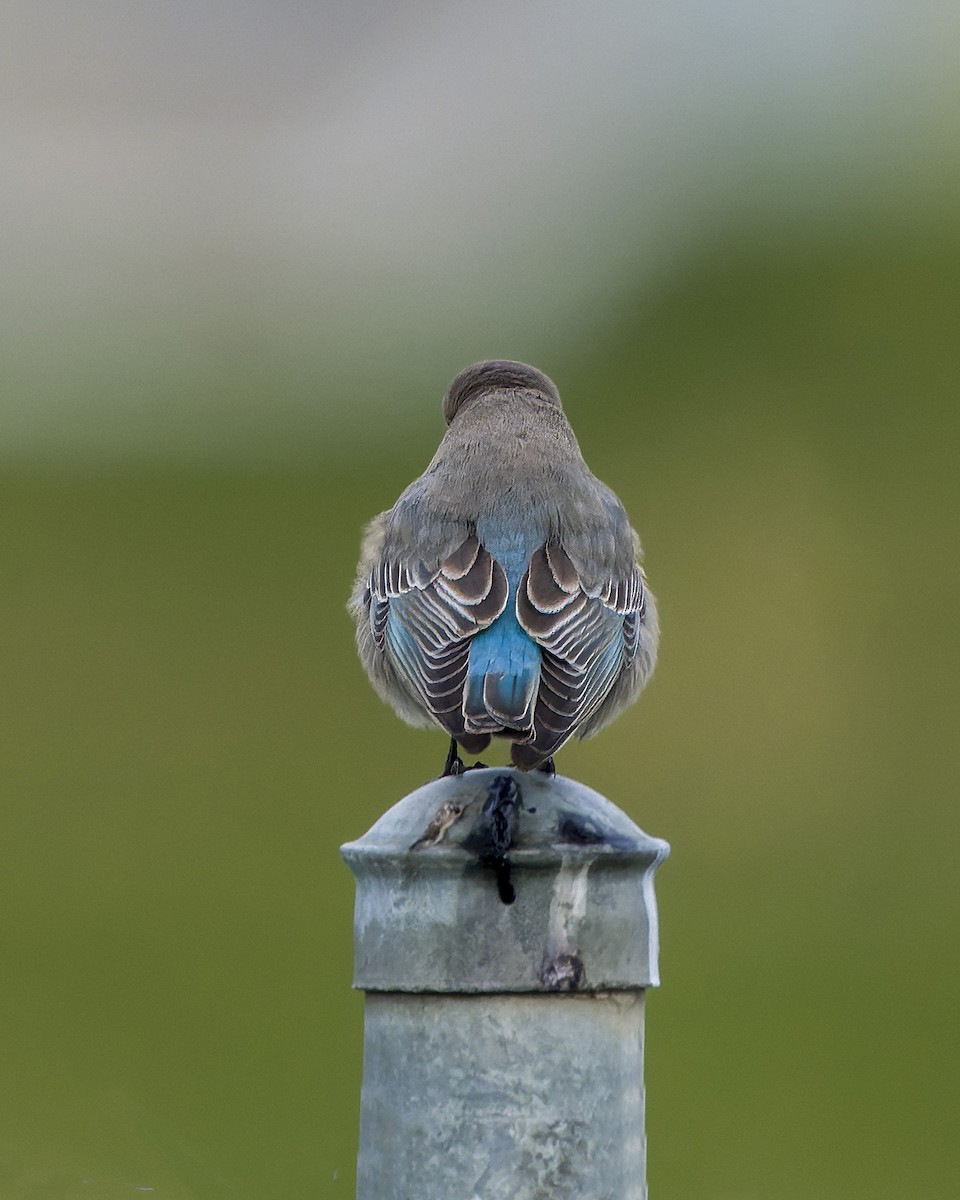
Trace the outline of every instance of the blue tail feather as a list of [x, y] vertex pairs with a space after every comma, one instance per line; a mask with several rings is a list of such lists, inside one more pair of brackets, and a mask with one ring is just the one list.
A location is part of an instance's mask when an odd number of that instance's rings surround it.
[[471, 728], [488, 732], [499, 728], [526, 729], [532, 727], [533, 713], [540, 673], [541, 652], [538, 646], [521, 628], [510, 605], [507, 610], [486, 630], [475, 638], [471, 646], [464, 700], [464, 715]]
[[539, 647], [520, 625], [516, 615], [516, 590], [535, 545], [528, 544], [530, 535], [512, 533], [501, 528], [482, 528], [478, 524], [478, 535], [506, 572], [509, 585], [509, 594], [505, 610], [489, 627], [474, 638], [470, 648], [463, 708], [467, 728], [479, 732], [495, 732], [502, 728], [532, 730], [534, 712], [540, 676], [541, 652]]

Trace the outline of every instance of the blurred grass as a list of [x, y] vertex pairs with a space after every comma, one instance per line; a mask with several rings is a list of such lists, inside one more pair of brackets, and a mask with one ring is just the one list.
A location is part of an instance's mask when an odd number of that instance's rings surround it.
[[[601, 340], [552, 365], [590, 466], [620, 493], [641, 531], [665, 626], [662, 664], [648, 695], [600, 739], [564, 750], [559, 768], [599, 789], [675, 848], [660, 878], [664, 988], [650, 1001], [647, 1074], [651, 1193], [676, 1199], [947, 1200], [957, 1195], [957, 816], [958, 403], [959, 228], [947, 221], [929, 225], [735, 233], [649, 300], [624, 297]], [[434, 445], [398, 436], [394, 448], [263, 471], [8, 472], [0, 482], [4, 696], [1, 704], [6, 867], [0, 878], [2, 925], [0, 1196], [121, 1197], [148, 1185], [169, 1199], [352, 1196], [363, 1005], [349, 990], [352, 886], [336, 848], [440, 767], [441, 736], [405, 729], [374, 697], [357, 666], [345, 607], [362, 523], [423, 469]]]

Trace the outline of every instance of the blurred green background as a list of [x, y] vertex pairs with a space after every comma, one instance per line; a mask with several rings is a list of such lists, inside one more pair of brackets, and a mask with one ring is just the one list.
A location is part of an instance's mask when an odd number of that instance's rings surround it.
[[[4, 311], [0, 551], [3, 870], [0, 874], [0, 1194], [1, 1200], [311, 1198], [353, 1195], [363, 1004], [350, 990], [353, 884], [337, 853], [393, 802], [440, 770], [443, 737], [402, 727], [362, 678], [345, 609], [363, 524], [425, 467], [441, 431], [439, 397], [458, 368], [487, 354], [528, 359], [555, 377], [591, 468], [618, 491], [641, 533], [664, 624], [661, 667], [640, 703], [596, 740], [563, 750], [559, 770], [599, 789], [674, 849], [660, 876], [663, 988], [649, 1000], [647, 1073], [650, 1194], [674, 1200], [951, 1200], [958, 1195], [958, 757], [960, 230], [955, 79], [938, 69], [952, 16], [922, 4], [902, 26], [886, 6], [843, 5], [803, 40], [810, 11], [739, 5], [722, 30], [695, 5], [656, 15], [608, 4], [585, 16], [537, 9], [504, 48], [495, 21], [426, 5], [374, 37], [365, 23], [388, 13], [369, 3], [354, 16], [241, 4], [223, 27], [184, 6], [160, 29], [110, 9], [55, 35], [20, 13], [12, 45], [42, 67], [7, 84], [33, 122], [3, 136], [35, 157], [6, 156], [5, 227], [15, 262], [0, 286]], [[461, 40], [482, 66], [511, 74], [535, 44], [544, 66], [504, 119], [449, 60]], [[254, 198], [242, 168], [286, 131], [287, 174]], [[318, 161], [342, 193], [341, 223], [307, 216]], [[434, 191], [466, 147], [495, 171]], [[136, 198], [170, 183], [166, 162], [195, 165], [145, 218]], [[311, 70], [342, 55], [340, 76]]]

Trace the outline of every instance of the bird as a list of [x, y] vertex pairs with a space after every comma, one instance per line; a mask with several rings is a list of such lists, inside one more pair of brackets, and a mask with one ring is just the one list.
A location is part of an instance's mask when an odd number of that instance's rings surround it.
[[655, 669], [659, 639], [657, 607], [641, 566], [641, 544], [617, 495], [588, 470], [553, 381], [538, 368], [513, 360], [486, 360], [467, 367], [454, 378], [441, 401], [446, 430], [428, 469], [366, 527], [349, 609], [355, 621], [359, 657], [376, 692], [410, 725], [442, 729], [450, 739], [443, 776], [465, 771], [460, 753], [479, 756], [494, 738], [507, 739], [514, 768], [555, 773], [554, 755], [570, 739], [592, 736], [635, 700]]

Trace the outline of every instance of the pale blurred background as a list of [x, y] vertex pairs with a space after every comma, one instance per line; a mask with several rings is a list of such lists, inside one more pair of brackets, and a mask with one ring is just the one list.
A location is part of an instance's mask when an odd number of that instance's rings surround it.
[[595, 741], [564, 750], [558, 767], [603, 792], [675, 849], [660, 878], [664, 986], [650, 1001], [647, 1074], [651, 1195], [676, 1200], [953, 1200], [960, 1193], [958, 692], [960, 353], [960, 7], [943, 2], [486, 4], [127, 3], [12, 0], [0, 18], [0, 571], [3, 870], [0, 874], [0, 1199], [352, 1197], [363, 1003], [349, 991], [352, 883], [336, 848], [442, 765], [443, 737], [406, 729], [374, 697], [355, 662], [346, 602], [362, 523], [426, 466], [442, 429], [439, 399], [457, 369], [483, 356], [526, 358], [557, 380], [590, 466], [620, 493], [642, 534], [665, 625], [661, 670], [639, 705]]

